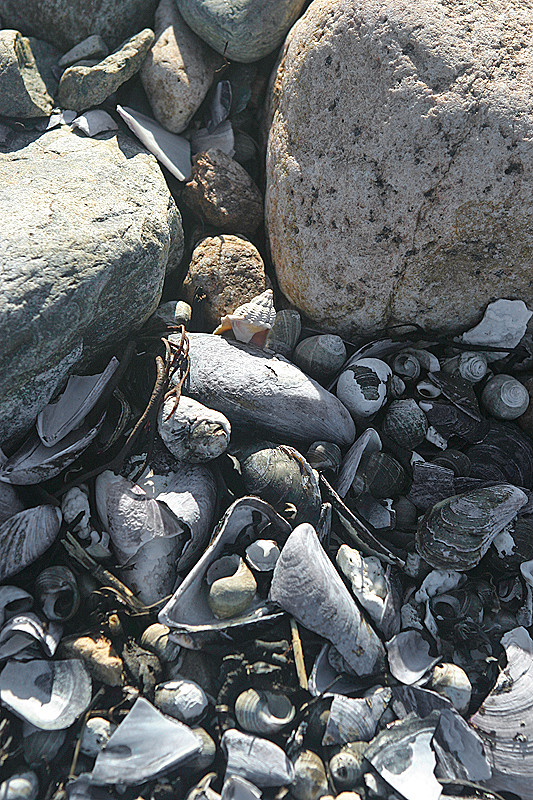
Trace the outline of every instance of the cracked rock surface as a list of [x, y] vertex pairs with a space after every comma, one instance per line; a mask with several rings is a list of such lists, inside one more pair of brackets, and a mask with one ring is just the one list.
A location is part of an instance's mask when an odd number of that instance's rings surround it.
[[317, 325], [347, 336], [373, 332], [389, 324], [412, 321], [444, 333], [467, 328], [478, 321], [487, 302], [499, 295], [533, 302], [532, 244], [533, 80], [533, 15], [530, 4], [515, 0], [497, 0], [489, 5], [467, 0], [451, 4], [430, 0], [409, 4], [386, 0], [315, 0], [288, 36], [272, 86], [267, 164], [266, 219], [272, 254], [281, 289]]

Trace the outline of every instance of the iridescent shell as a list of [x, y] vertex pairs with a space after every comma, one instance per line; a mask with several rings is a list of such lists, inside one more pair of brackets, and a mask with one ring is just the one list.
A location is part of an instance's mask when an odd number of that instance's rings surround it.
[[273, 303], [273, 292], [270, 288], [236, 309], [231, 314], [223, 316], [220, 324], [213, 333], [220, 334], [232, 330], [236, 340], [244, 343], [253, 342], [257, 344], [264, 344], [267, 333], [272, 327], [276, 317], [276, 313]]

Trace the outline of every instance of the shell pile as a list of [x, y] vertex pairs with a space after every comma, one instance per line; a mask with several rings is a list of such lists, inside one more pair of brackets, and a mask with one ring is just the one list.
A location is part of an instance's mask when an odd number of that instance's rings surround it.
[[[533, 799], [533, 639], [533, 432], [527, 388], [533, 350], [528, 333], [509, 351], [498, 345], [494, 308], [489, 307], [491, 345], [472, 332], [448, 342], [410, 337], [386, 338], [359, 347], [306, 329], [292, 309], [275, 312], [268, 292], [226, 316], [215, 333], [186, 333], [184, 328], [161, 329], [168, 359], [166, 394], [150, 395], [154, 378], [149, 346], [122, 371], [116, 359], [97, 375], [71, 379], [63, 396], [40, 415], [35, 430], [1, 465], [0, 586], [0, 761], [10, 765], [11, 785], [30, 794], [43, 781], [73, 797], [141, 796], [146, 797], [271, 797], [283, 787], [297, 800], [341, 796], [416, 800], [426, 794], [437, 800], [454, 781]], [[125, 449], [138, 427], [140, 397], [152, 415], [136, 446]], [[517, 300], [495, 303], [507, 313]], [[75, 386], [77, 406], [67, 399]], [[119, 394], [114, 374], [122, 374]]]

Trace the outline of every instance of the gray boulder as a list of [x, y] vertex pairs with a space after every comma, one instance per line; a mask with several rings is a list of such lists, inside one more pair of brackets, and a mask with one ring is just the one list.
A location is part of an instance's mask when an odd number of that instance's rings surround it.
[[183, 234], [179, 214], [155, 159], [125, 133], [97, 140], [78, 135], [63, 128], [44, 133], [22, 132], [10, 141], [10, 151], [0, 145], [0, 336], [3, 343], [0, 359], [0, 443], [27, 429], [76, 364], [89, 358], [141, 326], [158, 305], [169, 260], [178, 261], [183, 251]]
[[15, 30], [0, 30], [0, 114], [12, 117], [32, 118], [49, 115], [53, 106], [53, 101], [42, 78], [38, 68], [28, 39]]
[[93, 3], [86, 0], [0, 0], [0, 16], [4, 27], [10, 27], [19, 30], [25, 35], [33, 35], [50, 42], [65, 52], [92, 34], [100, 34], [110, 49], [117, 47], [121, 42], [146, 26], [151, 27], [157, 0], [99, 0]]
[[531, 255], [533, 244], [533, 17], [530, 4], [515, 0], [443, 4], [439, 0], [399, 3], [392, 0], [315, 0], [289, 33], [274, 81], [267, 163], [266, 217], [272, 255], [282, 292], [320, 328], [350, 336], [374, 332], [390, 323], [415, 322], [444, 333], [467, 329], [479, 320], [488, 301], [500, 296], [533, 302]]

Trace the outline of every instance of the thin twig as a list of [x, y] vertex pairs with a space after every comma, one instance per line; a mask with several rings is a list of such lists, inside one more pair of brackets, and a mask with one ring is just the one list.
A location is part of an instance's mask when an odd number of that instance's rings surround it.
[[293, 617], [290, 617], [290, 625], [294, 658], [296, 670], [300, 687], [303, 689], [308, 690], [308, 681], [303, 654], [303, 650], [297, 622]]
[[76, 778], [75, 772], [79, 755], [83, 733], [87, 722], [97, 700], [104, 692], [104, 687], [101, 687], [96, 693], [92, 699], [90, 704], [83, 718], [78, 734], [69, 772], [68, 780], [71, 781]]

